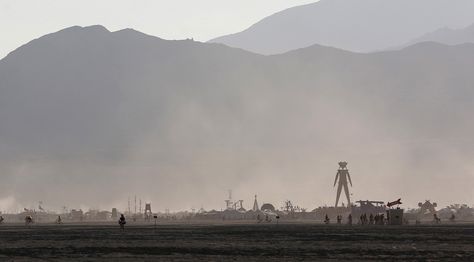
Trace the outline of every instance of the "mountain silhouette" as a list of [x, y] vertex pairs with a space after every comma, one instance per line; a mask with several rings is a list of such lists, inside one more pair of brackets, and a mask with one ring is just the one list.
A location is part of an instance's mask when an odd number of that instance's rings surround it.
[[450, 27], [455, 28], [468, 26], [473, 23], [474, 2], [469, 0], [459, 0], [454, 2], [449, 0], [323, 0], [311, 4], [290, 8], [265, 18], [241, 32], [213, 39], [209, 42], [216, 42], [262, 54], [278, 54], [315, 44], [319, 44], [357, 52], [371, 52], [383, 50], [396, 46], [400, 46], [420, 36], [443, 27]]
[[406, 47], [417, 43], [426, 42], [434, 42], [441, 43], [447, 45], [458, 45], [466, 43], [474, 43], [474, 24], [467, 27], [459, 29], [442, 28], [430, 33], [424, 35], [411, 41], [402, 47]]
[[154, 207], [162, 209], [172, 206], [178, 209], [201, 205], [216, 207], [222, 206], [220, 198], [230, 188], [250, 200], [256, 191], [272, 203], [290, 196], [305, 206], [334, 202], [331, 184], [339, 160], [348, 160], [356, 188], [371, 197], [386, 199], [403, 194], [405, 199], [414, 203], [428, 195], [436, 197], [441, 191], [440, 185], [459, 188], [443, 200], [472, 199], [472, 178], [460, 163], [468, 162], [474, 155], [470, 146], [474, 129], [471, 119], [474, 76], [474, 44], [447, 46], [431, 42], [417, 44], [398, 51], [363, 54], [317, 45], [278, 55], [264, 56], [219, 44], [202, 43], [189, 40], [168, 41], [129, 29], [111, 32], [101, 26], [68, 28], [32, 41], [19, 48], [0, 61], [0, 163], [2, 175], [0, 198], [12, 195], [21, 203], [35, 203], [39, 198], [52, 205], [80, 205], [88, 202], [101, 207], [122, 206], [130, 191], [154, 201]]

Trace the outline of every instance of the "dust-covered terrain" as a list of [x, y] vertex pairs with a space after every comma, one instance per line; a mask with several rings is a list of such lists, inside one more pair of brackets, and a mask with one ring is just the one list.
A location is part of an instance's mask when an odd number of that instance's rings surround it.
[[390, 227], [386, 226], [345, 226], [310, 224], [264, 224], [177, 225], [158, 225], [155, 230], [153, 225], [128, 225], [123, 233], [117, 225], [103, 224], [54, 225], [36, 225], [29, 227], [18, 225], [0, 225], [0, 260], [30, 261], [35, 260], [103, 260], [116, 261], [171, 260], [175, 261], [190, 260], [213, 261], [232, 260], [237, 261], [300, 260], [357, 260], [431, 260], [474, 261], [474, 225], [435, 225]]

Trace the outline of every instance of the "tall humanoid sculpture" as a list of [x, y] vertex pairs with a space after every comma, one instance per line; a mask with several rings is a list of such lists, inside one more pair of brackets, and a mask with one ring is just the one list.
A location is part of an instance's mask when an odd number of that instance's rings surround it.
[[350, 201], [349, 191], [348, 186], [348, 179], [350, 184], [352, 187], [352, 183], [350, 175], [347, 168], [347, 162], [339, 162], [339, 168], [336, 175], [334, 185], [335, 188], [337, 181], [338, 183], [337, 195], [336, 200], [335, 207], [339, 206], [338, 205], [339, 200], [342, 188], [344, 187], [344, 191], [347, 199], [347, 206], [349, 207], [351, 202]]

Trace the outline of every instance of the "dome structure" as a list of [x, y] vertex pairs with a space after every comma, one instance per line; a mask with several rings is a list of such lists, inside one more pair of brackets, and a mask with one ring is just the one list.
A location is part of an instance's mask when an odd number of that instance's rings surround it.
[[264, 211], [268, 210], [269, 211], [273, 211], [273, 212], [275, 211], [275, 207], [271, 204], [270, 203], [266, 203], [261, 206], [261, 210]]

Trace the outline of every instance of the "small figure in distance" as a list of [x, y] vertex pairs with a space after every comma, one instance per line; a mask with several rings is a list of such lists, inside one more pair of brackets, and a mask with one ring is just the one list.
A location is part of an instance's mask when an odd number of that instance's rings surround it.
[[33, 219], [31, 215], [29, 215], [25, 217], [25, 225], [27, 225], [27, 226], [33, 223]]
[[269, 217], [267, 213], [265, 217], [265, 222], [269, 223], [270, 222], [272, 221]]
[[3, 216], [0, 216], [0, 224], [3, 224], [4, 220]]
[[434, 214], [433, 215], [433, 223], [438, 224], [442, 221], [441, 220], [437, 215], [436, 213]]
[[59, 214], [56, 220], [56, 224], [62, 224], [62, 220], [60, 215]]
[[330, 224], [330, 220], [327, 214], [325, 216], [324, 223], [326, 224]]
[[260, 214], [257, 214], [257, 222], [259, 223], [263, 222], [262, 221]]
[[369, 224], [372, 225], [374, 224], [374, 218], [373, 214], [370, 214], [369, 219]]
[[455, 222], [456, 217], [455, 217], [454, 213], [453, 213], [450, 218], [450, 220], [449, 218], [450, 222]]
[[342, 222], [342, 217], [343, 216], [339, 215], [337, 217], [337, 224], [341, 224]]
[[403, 218], [403, 222], [405, 225], [409, 225], [410, 223], [408, 219], [407, 218]]
[[349, 214], [348, 219], [348, 225], [352, 225], [353, 221], [352, 220], [352, 214]]
[[119, 219], [118, 224], [119, 224], [122, 231], [124, 230], [124, 227], [126, 223], [126, 220], [123, 214], [122, 213]]

